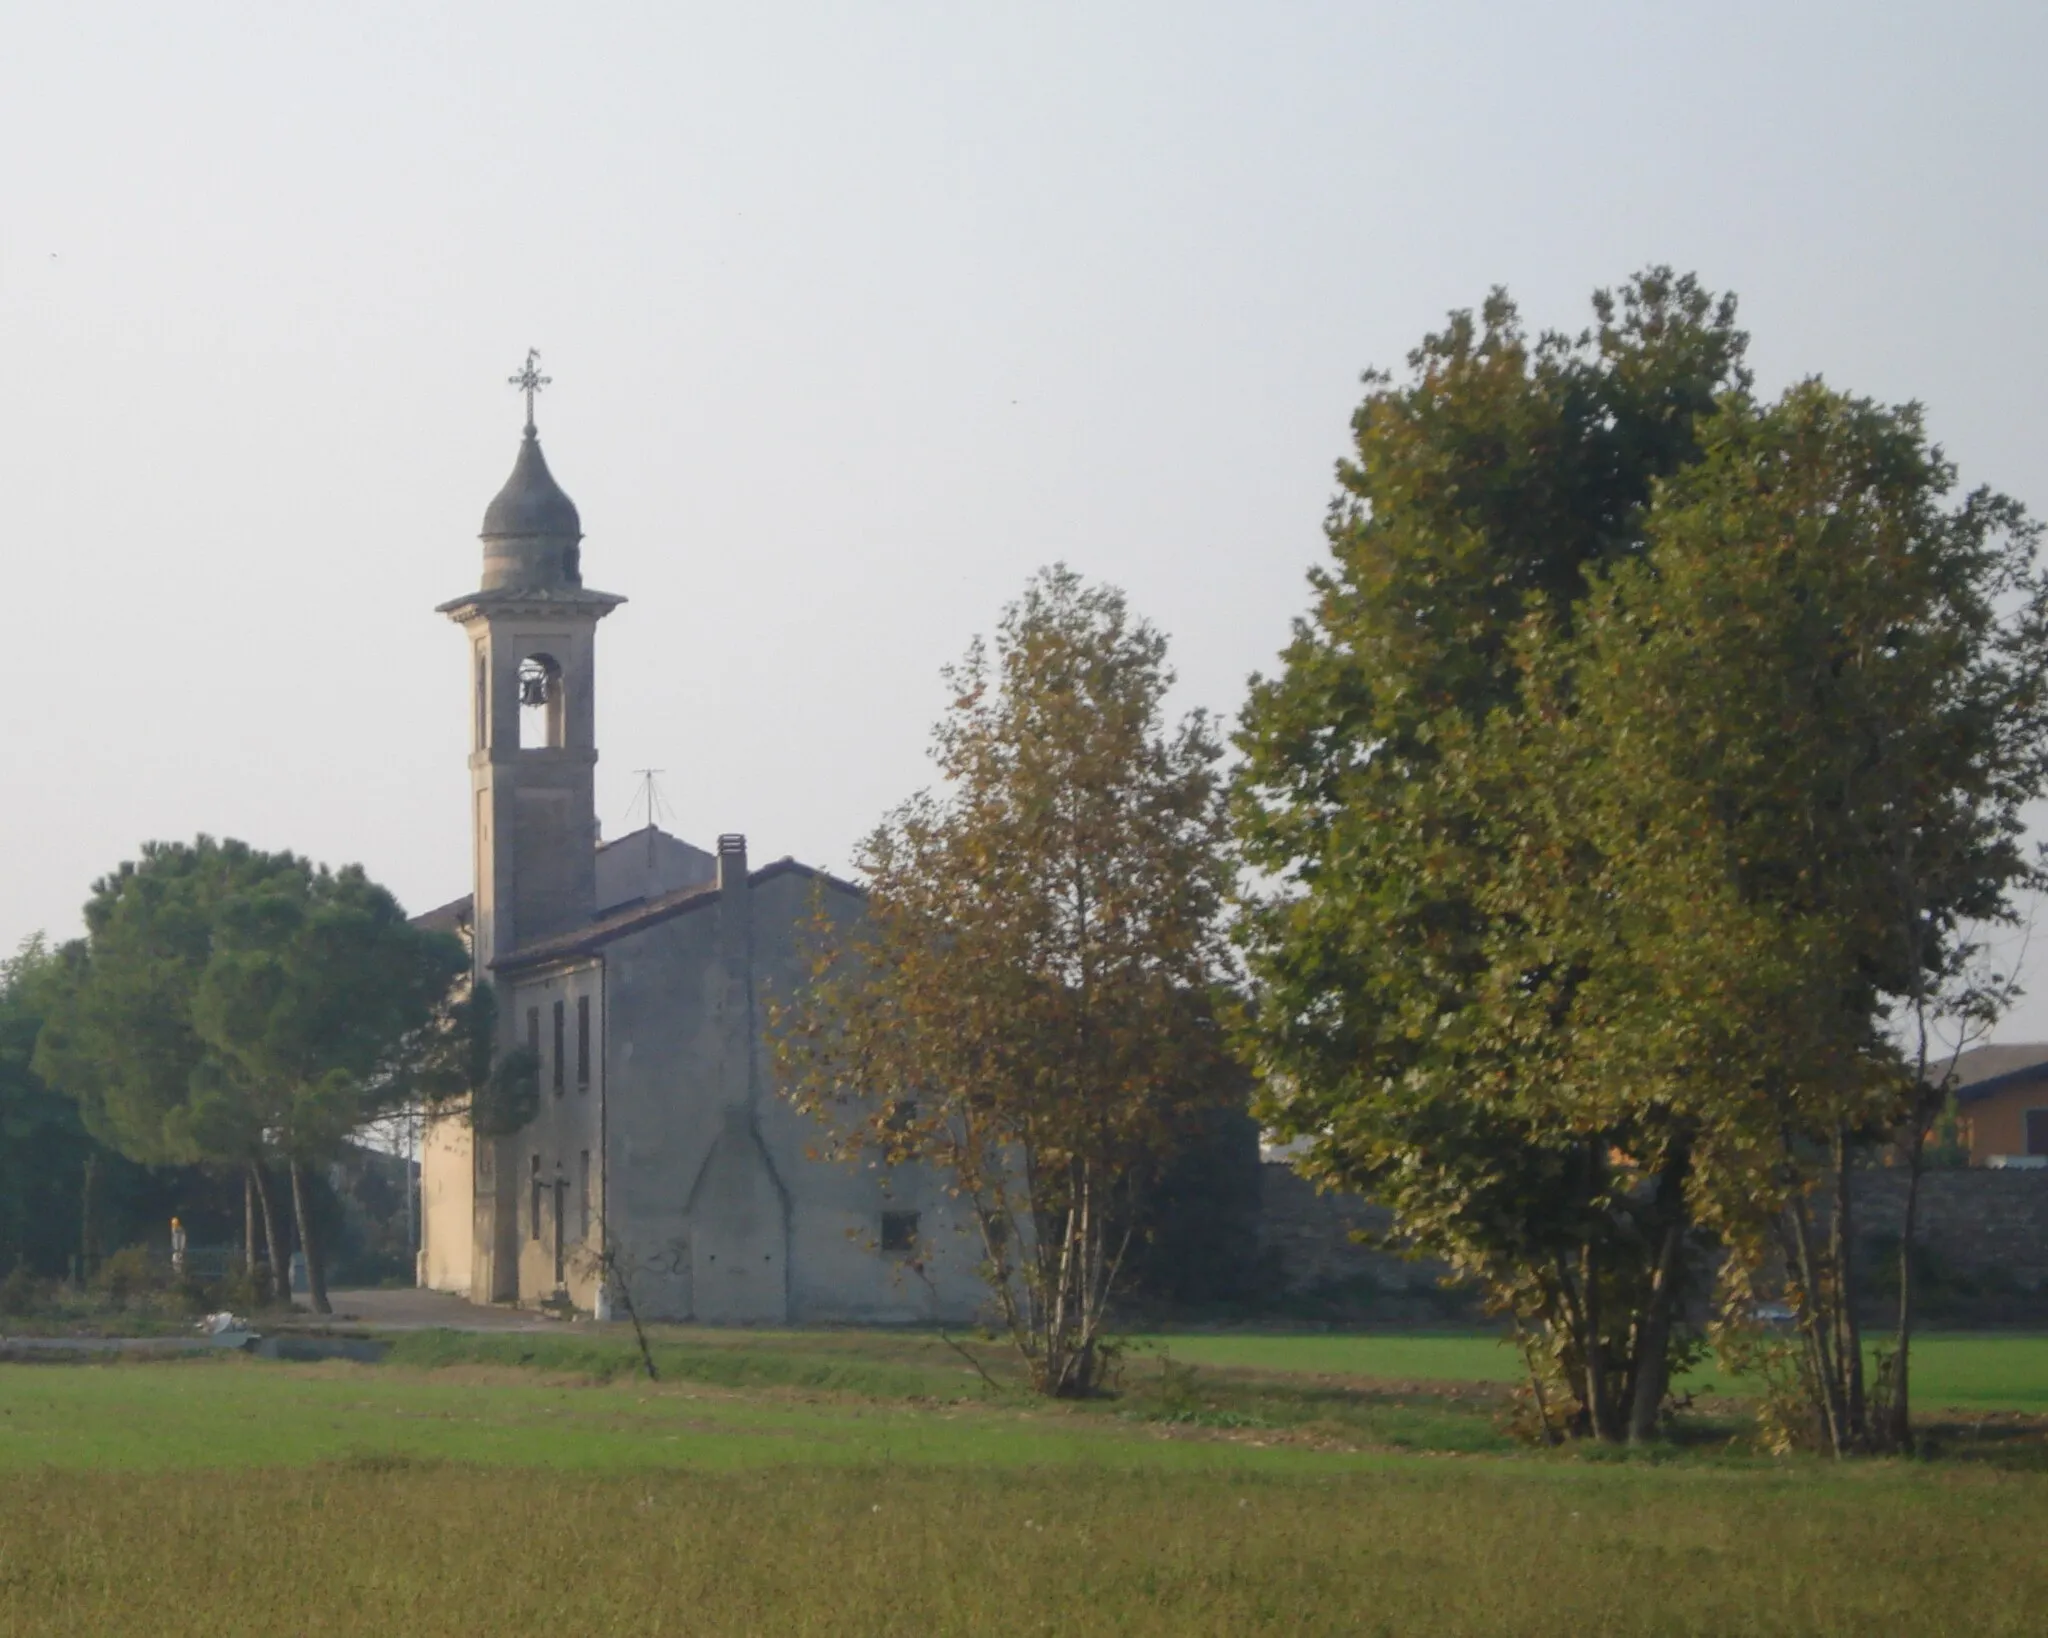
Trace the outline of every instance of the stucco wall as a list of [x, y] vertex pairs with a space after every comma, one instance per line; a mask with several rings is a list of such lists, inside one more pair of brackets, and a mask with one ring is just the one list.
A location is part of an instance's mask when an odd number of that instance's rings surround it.
[[715, 878], [716, 864], [714, 856], [656, 829], [646, 828], [601, 845], [595, 855], [596, 908], [599, 913], [639, 900], [650, 899], [682, 888], [708, 883]]
[[2026, 1115], [2029, 1110], [2048, 1110], [2048, 1077], [1962, 1105], [1960, 1112], [1964, 1136], [1973, 1164], [1981, 1165], [1995, 1156], [2023, 1156], [2027, 1154]]
[[[587, 959], [502, 986], [501, 993], [513, 1039], [522, 1046], [538, 1040], [539, 1102], [535, 1119], [505, 1146], [512, 1162], [516, 1202], [518, 1290], [523, 1301], [544, 1298], [563, 1290], [578, 1307], [591, 1308], [597, 1291], [596, 1227], [603, 1213], [602, 1108], [604, 1093], [604, 992], [602, 968], [594, 959]], [[590, 1036], [586, 1077], [579, 1050], [579, 1002], [590, 1007]], [[564, 1020], [558, 1057], [554, 1029], [554, 1011], [559, 1002]], [[559, 1218], [562, 1254], [558, 1280], [556, 1237]]]
[[[777, 1094], [767, 1040], [768, 997], [790, 994], [805, 975], [797, 938], [811, 916], [814, 875], [788, 870], [727, 891], [612, 943], [606, 948], [609, 1225], [631, 1263], [634, 1300], [647, 1314], [717, 1323], [903, 1322], [974, 1314], [983, 1298], [948, 1201], [930, 1179], [909, 1171], [890, 1178], [809, 1157], [821, 1134]], [[916, 1210], [928, 1255], [924, 1279], [910, 1273], [907, 1257], [878, 1250], [883, 1210]], [[851, 910], [859, 900], [829, 884], [821, 890]]]
[[473, 1155], [470, 1130], [464, 1117], [453, 1117], [429, 1123], [422, 1134], [420, 1183], [421, 1193], [421, 1237], [419, 1283], [431, 1289], [467, 1294], [471, 1291], [473, 1236]]
[[[904, 1167], [888, 1172], [813, 1159], [806, 1152], [819, 1148], [822, 1132], [813, 1119], [794, 1108], [776, 1087], [772, 1053], [763, 1050], [760, 1126], [765, 1146], [784, 1176], [802, 1179], [792, 1202], [792, 1317], [799, 1320], [865, 1321], [966, 1320], [978, 1313], [988, 1298], [977, 1272], [982, 1253], [968, 1216], [927, 1167]], [[819, 906], [840, 917], [860, 913], [859, 897], [807, 872], [792, 871], [768, 877], [753, 889], [754, 945], [764, 1032], [772, 1000], [790, 996], [808, 976], [807, 950]], [[908, 1256], [879, 1250], [882, 1212], [916, 1212], [921, 1272], [912, 1272]]]

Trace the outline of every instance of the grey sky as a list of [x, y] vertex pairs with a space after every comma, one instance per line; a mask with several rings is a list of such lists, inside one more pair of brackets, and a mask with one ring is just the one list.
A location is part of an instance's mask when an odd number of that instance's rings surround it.
[[[149, 838], [206, 830], [365, 865], [417, 908], [467, 890], [464, 645], [432, 605], [476, 584], [479, 518], [514, 457], [520, 405], [504, 381], [531, 343], [557, 381], [540, 406], [549, 461], [584, 514], [586, 579], [633, 600], [600, 631], [600, 813], [624, 830], [637, 766], [657, 765], [684, 835], [746, 830], [755, 852], [838, 864], [883, 809], [920, 784], [941, 666], [1049, 559], [1116, 582], [1173, 637], [1184, 701], [1231, 713], [1298, 611], [1361, 368], [1398, 362], [1426, 327], [1505, 282], [1535, 324], [1577, 326], [1591, 288], [1665, 260], [1739, 293], [1765, 387], [1811, 372], [1880, 398], [1919, 398], [1965, 472], [2047, 510], [2042, 177], [2048, 9], [2014, 4], [1069, 4], [65, 6], [13, 3], [0, 52], [0, 446], [12, 705], [0, 743], [0, 937], [71, 933], [90, 880]], [[2003, 1034], [2048, 1036], [2048, 949], [2038, 988]]]

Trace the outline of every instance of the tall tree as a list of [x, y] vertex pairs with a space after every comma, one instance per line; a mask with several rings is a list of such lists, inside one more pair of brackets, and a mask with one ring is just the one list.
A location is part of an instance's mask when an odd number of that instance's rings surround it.
[[390, 892], [371, 882], [358, 865], [335, 871], [312, 867], [272, 877], [221, 905], [213, 950], [193, 998], [196, 1029], [235, 1084], [256, 1089], [269, 1131], [285, 1155], [314, 1307], [328, 1313], [323, 1250], [311, 1206], [306, 1172], [360, 1127], [413, 1102], [414, 1088], [440, 1047], [440, 1024], [451, 995], [468, 974], [469, 958], [457, 938], [414, 928]]
[[[1399, 1231], [1473, 1278], [1547, 1344], [1531, 1367], [1566, 1397], [1563, 1424], [1608, 1439], [1653, 1426], [1671, 1357], [1687, 1340], [1651, 1317], [1665, 1253], [1684, 1239], [1676, 1188], [1645, 1211], [1644, 1194], [1684, 1175], [1681, 1147], [1556, 1117], [1545, 1096], [1564, 1020], [1554, 1007], [1531, 1011], [1509, 1032], [1485, 1028], [1489, 1000], [1530, 982], [1530, 951], [1504, 935], [1488, 896], [1517, 866], [1489, 805], [1527, 796], [1520, 764], [1496, 765], [1480, 800], [1473, 767], [1446, 757], [1498, 713], [1520, 713], [1527, 681], [1516, 638], [1530, 619], [1568, 632], [1589, 571], [1639, 555], [1654, 484], [1698, 458], [1696, 424], [1722, 396], [1748, 387], [1732, 303], [1663, 268], [1594, 298], [1595, 324], [1581, 335], [1529, 338], [1503, 292], [1422, 342], [1402, 383], [1373, 372], [1326, 528], [1333, 560], [1311, 578], [1316, 599], [1274, 678], [1256, 681], [1242, 723], [1235, 809], [1248, 858], [1273, 888], [1247, 906], [1243, 932], [1260, 999], [1249, 1040], [1265, 1075], [1267, 1121], [1311, 1142], [1305, 1169], [1325, 1182], [1372, 1191], [1394, 1208]], [[1559, 952], [1546, 981], [1573, 984], [1570, 952]], [[1642, 1157], [1626, 1169], [1610, 1163], [1618, 1149]]]
[[89, 1132], [124, 1156], [147, 1165], [201, 1163], [243, 1170], [256, 1190], [270, 1259], [271, 1287], [278, 1300], [289, 1300], [288, 1243], [282, 1235], [268, 1165], [267, 1122], [256, 1090], [234, 1079], [200, 1034], [194, 1014], [197, 989], [212, 954], [215, 925], [226, 902], [275, 876], [298, 874], [298, 860], [203, 836], [191, 844], [146, 843], [140, 856], [97, 882], [85, 907], [86, 936], [59, 949], [59, 969], [44, 988], [44, 1017], [33, 1064], [43, 1079], [76, 1100]]
[[262, 1206], [276, 1290], [288, 1292], [288, 1274], [265, 1157], [282, 1158], [288, 1170], [316, 1308], [327, 1309], [318, 1230], [308, 1201], [306, 1171], [350, 1132], [413, 1094], [424, 1063], [440, 1048], [436, 1026], [469, 962], [457, 939], [412, 929], [391, 897], [354, 867], [334, 873], [293, 856], [202, 837], [191, 844], [146, 843], [141, 856], [97, 883], [86, 907], [87, 936], [62, 950], [33, 1063], [45, 1080], [77, 1099], [89, 1129], [132, 1159], [246, 1168]]
[[778, 1013], [778, 1051], [790, 1093], [824, 1122], [839, 1156], [939, 1166], [972, 1212], [994, 1301], [1038, 1390], [1067, 1397], [1094, 1391], [1108, 1363], [1101, 1328], [1126, 1260], [1143, 1185], [1221, 1080], [1210, 998], [1227, 958], [1219, 917], [1231, 874], [1213, 731], [1200, 712], [1166, 725], [1166, 641], [1115, 592], [1058, 567], [1041, 573], [1003, 617], [991, 655], [979, 641], [947, 676], [956, 699], [934, 732], [934, 755], [947, 787], [900, 807], [864, 842], [856, 860], [868, 890], [866, 915], [823, 939], [815, 982]]
[[2048, 778], [2048, 589], [2034, 556], [2037, 532], [2014, 502], [1981, 490], [1950, 504], [1955, 470], [1927, 441], [1917, 409], [1887, 409], [1807, 382], [1767, 408], [1736, 400], [1700, 428], [1705, 457], [1664, 484], [1648, 524], [1648, 552], [1599, 576], [1555, 667], [1539, 660], [1544, 708], [1518, 723], [1517, 748], [1558, 776], [1531, 834], [1589, 861], [1595, 892], [1564, 901], [1543, 925], [1603, 954], [1573, 1013], [1577, 1082], [1686, 1130], [1696, 1206], [1734, 1253], [1737, 1297], [1763, 1269], [1782, 1263], [1800, 1325], [1799, 1375], [1820, 1439], [1836, 1452], [1904, 1445], [1910, 1439], [1911, 1247], [1903, 1244], [1900, 1315], [1881, 1395], [1866, 1388], [1856, 1305], [1851, 1164], [1861, 1146], [1895, 1138], [1910, 1159], [1937, 1109], [1943, 1072], [1927, 1053], [1927, 1025], [1941, 1011], [1980, 1015], [1997, 999], [1977, 982], [1977, 928], [2014, 919], [2013, 894], [2042, 884], [2041, 864], [2022, 846], [2023, 810]]
[[46, 1086], [30, 1067], [42, 1013], [34, 988], [56, 959], [39, 935], [24, 941], [14, 955], [0, 962], [0, 1269], [24, 1264], [45, 1275], [62, 1272], [68, 1252], [79, 1249], [85, 1169], [98, 1149], [83, 1127], [76, 1104]]

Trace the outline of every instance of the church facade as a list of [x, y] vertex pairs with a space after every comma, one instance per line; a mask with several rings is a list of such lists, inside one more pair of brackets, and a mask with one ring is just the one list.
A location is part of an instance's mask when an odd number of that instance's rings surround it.
[[546, 467], [528, 396], [528, 421], [511, 477], [485, 513], [480, 587], [441, 606], [469, 640], [473, 892], [419, 919], [467, 935], [478, 981], [496, 986], [503, 1047], [526, 1046], [539, 1062], [539, 1112], [514, 1136], [482, 1137], [460, 1116], [433, 1124], [422, 1143], [420, 1284], [484, 1301], [565, 1304], [604, 1315], [616, 1307], [621, 1280], [641, 1317], [728, 1324], [906, 1323], [971, 1317], [984, 1300], [970, 1226], [934, 1175], [917, 1167], [880, 1172], [810, 1158], [821, 1133], [778, 1095], [766, 1032], [769, 1002], [805, 981], [801, 941], [821, 906], [835, 917], [862, 913], [857, 889], [791, 858], [752, 868], [744, 836], [724, 835], [708, 853], [654, 827], [600, 846], [594, 806], [596, 630], [625, 599], [583, 585], [580, 515]]

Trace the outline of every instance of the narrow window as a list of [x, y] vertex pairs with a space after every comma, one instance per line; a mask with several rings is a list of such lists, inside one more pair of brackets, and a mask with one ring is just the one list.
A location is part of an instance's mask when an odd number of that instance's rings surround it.
[[590, 1231], [591, 1209], [590, 1168], [590, 1152], [585, 1150], [580, 1153], [578, 1190], [579, 1210], [579, 1237], [587, 1240]]
[[880, 1249], [886, 1253], [901, 1253], [913, 1251], [916, 1247], [919, 1217], [916, 1211], [884, 1211], [881, 1215]]
[[2048, 1109], [2031, 1109], [2025, 1115], [2026, 1153], [2030, 1156], [2048, 1156]]
[[541, 1206], [542, 1186], [540, 1157], [536, 1152], [531, 1159], [531, 1196], [530, 1239], [539, 1241], [541, 1234]]
[[560, 1096], [564, 1089], [565, 1055], [565, 1002], [558, 998], [553, 1004], [552, 1015], [552, 1086], [555, 1093]]
[[486, 749], [488, 744], [488, 668], [486, 656], [480, 651], [476, 658], [475, 719], [474, 731], [475, 749], [480, 750]]
[[587, 1089], [591, 1078], [591, 1015], [590, 996], [582, 995], [577, 1000], [577, 1082], [579, 1089]]

